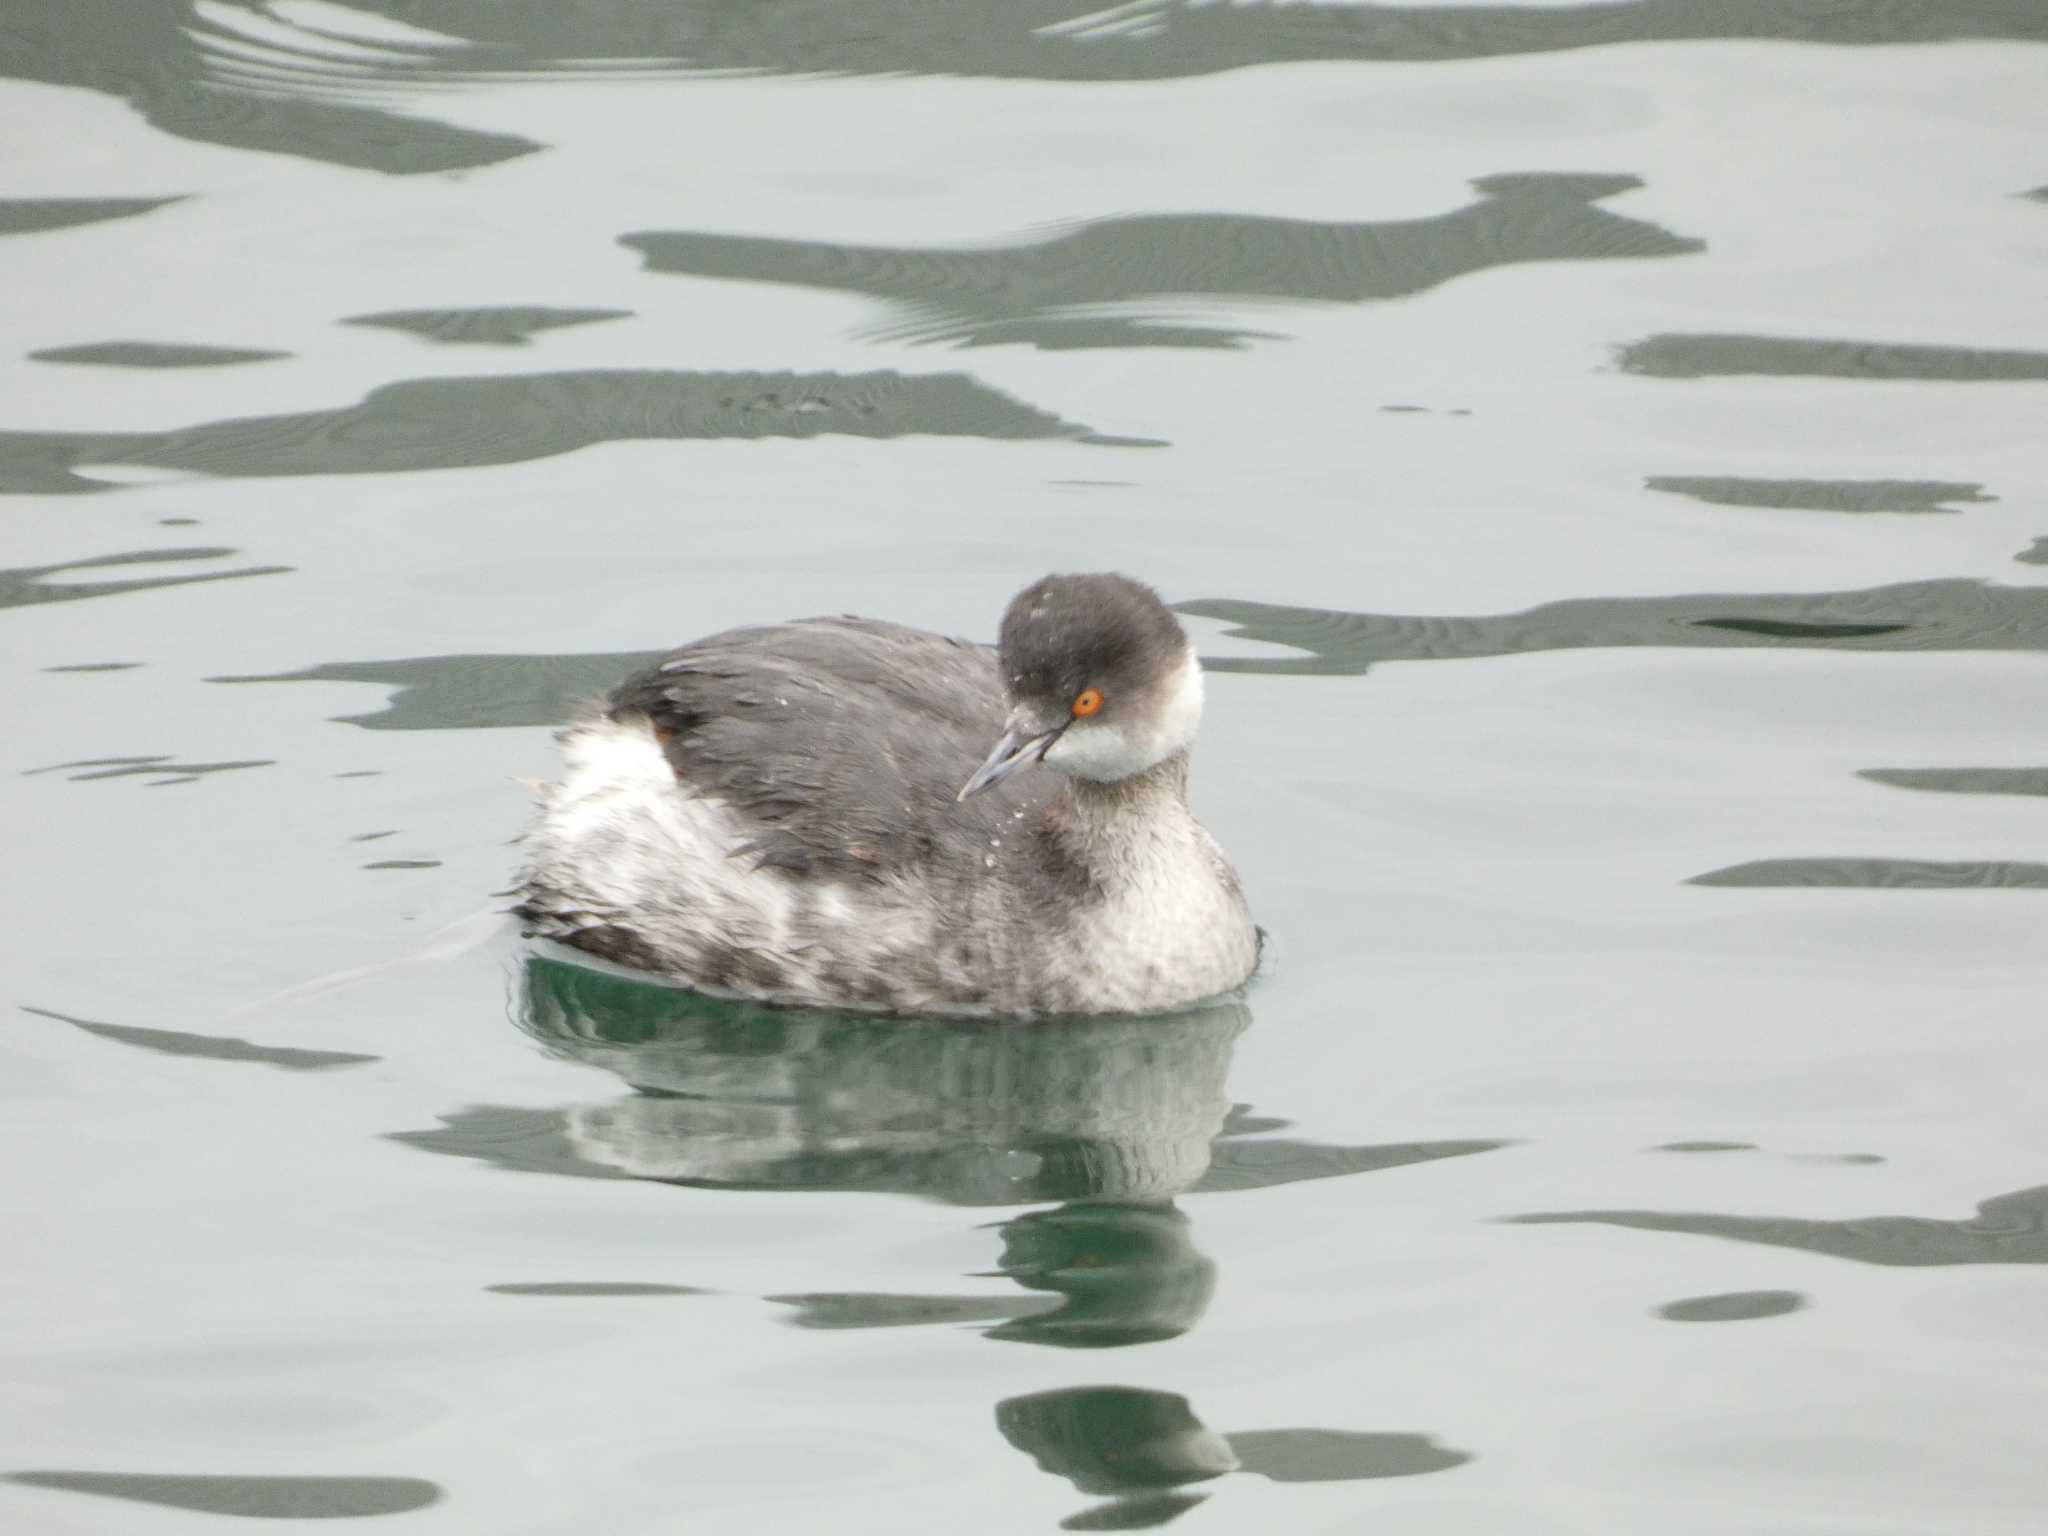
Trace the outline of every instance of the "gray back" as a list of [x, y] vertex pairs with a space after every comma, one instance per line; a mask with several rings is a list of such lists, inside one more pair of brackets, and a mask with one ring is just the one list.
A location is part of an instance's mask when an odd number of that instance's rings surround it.
[[761, 865], [844, 876], [976, 863], [990, 841], [1029, 826], [1058, 787], [1057, 776], [1043, 770], [1018, 773], [963, 803], [955, 796], [1001, 735], [1007, 707], [994, 655], [981, 647], [881, 621], [839, 616], [736, 629], [693, 642], [620, 684], [608, 701], [613, 717], [640, 711], [651, 718], [678, 778], [704, 794], [723, 799], [764, 829], [744, 850]]

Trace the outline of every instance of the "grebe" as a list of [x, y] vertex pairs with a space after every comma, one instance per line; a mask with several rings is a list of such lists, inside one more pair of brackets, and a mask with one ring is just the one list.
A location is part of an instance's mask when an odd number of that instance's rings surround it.
[[1019, 593], [1003, 617], [997, 651], [882, 621], [842, 616], [736, 629], [688, 644], [618, 685], [598, 714], [563, 732], [565, 775], [540, 797], [518, 911], [530, 932], [704, 989], [776, 1003], [921, 1013], [1019, 1015], [1155, 1012], [1235, 989], [1254, 971], [1259, 943], [1235, 871], [1187, 806], [1188, 758], [1203, 707], [1201, 666], [1179, 622], [1149, 587], [1119, 574], [1049, 575]]

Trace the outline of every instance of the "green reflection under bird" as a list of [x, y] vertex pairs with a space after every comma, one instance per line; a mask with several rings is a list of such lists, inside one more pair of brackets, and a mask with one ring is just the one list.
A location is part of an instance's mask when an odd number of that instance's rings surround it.
[[1503, 1143], [1485, 1139], [1350, 1148], [1270, 1135], [1287, 1124], [1231, 1106], [1226, 1081], [1233, 1042], [1251, 1018], [1237, 998], [1166, 1015], [1014, 1021], [920, 1019], [788, 1009], [716, 997], [535, 951], [525, 959], [512, 1012], [519, 1027], [551, 1053], [613, 1072], [637, 1091], [549, 1116], [472, 1108], [435, 1131], [398, 1133], [401, 1143], [533, 1171], [636, 1178], [719, 1189], [860, 1191], [919, 1195], [966, 1206], [1042, 1206], [1003, 1221], [997, 1272], [1033, 1294], [1027, 1297], [811, 1293], [774, 1296], [803, 1328], [840, 1329], [979, 1323], [997, 1340], [1093, 1349], [1169, 1339], [1197, 1325], [1217, 1278], [1174, 1198], [1192, 1189], [1236, 1191], [1491, 1151]]

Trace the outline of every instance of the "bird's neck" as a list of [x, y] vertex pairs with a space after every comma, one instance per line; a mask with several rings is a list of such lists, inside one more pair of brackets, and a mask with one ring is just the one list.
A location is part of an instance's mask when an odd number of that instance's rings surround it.
[[1164, 854], [1166, 846], [1181, 844], [1192, 819], [1188, 806], [1189, 755], [1181, 750], [1138, 774], [1110, 782], [1070, 779], [1047, 810], [1047, 826], [1065, 853], [1102, 883], [1127, 880]]

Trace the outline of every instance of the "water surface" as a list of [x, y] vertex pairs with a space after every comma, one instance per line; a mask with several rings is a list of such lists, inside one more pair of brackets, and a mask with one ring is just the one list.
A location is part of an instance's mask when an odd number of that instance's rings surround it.
[[[0, 88], [11, 114], [0, 200], [0, 609], [8, 699], [4, 1219], [14, 1253], [0, 1335], [0, 1526], [130, 1536], [317, 1520], [444, 1532], [1221, 1530], [2031, 1536], [2040, 1523], [2043, 983], [2048, 337], [2040, 306], [2048, 10], [2010, 0], [1618, 0], [1597, 4], [665, 3], [648, 0], [17, 0], [0, 20]], [[1138, 573], [1181, 611], [1210, 668], [1196, 805], [1236, 861], [1270, 943], [1250, 991], [1174, 1017], [1019, 1025], [782, 1012], [704, 998], [519, 942], [504, 916], [531, 782], [554, 771], [552, 732], [648, 656], [735, 623], [858, 610], [987, 641], [1008, 595], [1047, 569]]]

